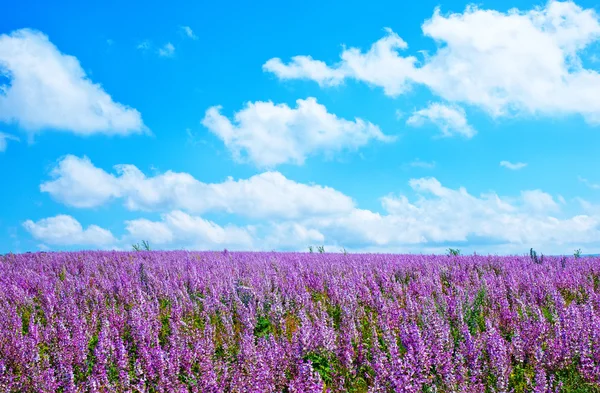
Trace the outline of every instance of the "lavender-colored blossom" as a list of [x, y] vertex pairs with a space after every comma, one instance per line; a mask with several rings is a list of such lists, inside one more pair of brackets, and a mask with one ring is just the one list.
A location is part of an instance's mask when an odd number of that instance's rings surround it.
[[0, 392], [8, 392], [254, 392], [526, 392], [553, 393], [578, 388], [600, 389], [600, 258], [545, 258], [542, 264], [533, 263], [529, 257], [396, 255], [206, 252], [139, 252], [110, 252], [38, 253], [0, 256]]

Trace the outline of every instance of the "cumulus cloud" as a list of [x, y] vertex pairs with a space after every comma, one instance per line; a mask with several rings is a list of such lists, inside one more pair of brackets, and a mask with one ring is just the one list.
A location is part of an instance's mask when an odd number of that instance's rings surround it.
[[112, 135], [124, 135], [143, 132], [145, 128], [140, 113], [134, 109], [114, 101], [110, 95], [99, 85], [90, 80], [75, 57], [61, 53], [42, 32], [22, 28], [11, 33], [0, 35], [0, 75], [8, 78], [8, 84], [0, 85], [0, 122], [15, 123], [30, 132], [34, 132], [49, 129], [70, 132], [81, 135], [88, 135], [100, 133]]
[[84, 229], [78, 221], [69, 215], [58, 215], [56, 216], [42, 219], [36, 222], [28, 220], [23, 223], [23, 227], [37, 240], [41, 241], [48, 244], [62, 246], [110, 246], [117, 243], [111, 232], [96, 225], [91, 225]]
[[527, 163], [524, 163], [520, 162], [514, 163], [507, 161], [504, 160], [500, 162], [500, 166], [504, 167], [511, 170], [519, 170], [527, 166]]
[[120, 196], [120, 188], [114, 175], [112, 175], [99, 168], [95, 167], [87, 157], [79, 158], [71, 155], [67, 155], [61, 159], [58, 163], [51, 171], [51, 176], [56, 179], [41, 184], [40, 191], [48, 193], [61, 202], [74, 207], [85, 208], [93, 207], [101, 205], [113, 198]]
[[524, 206], [530, 209], [531, 211], [544, 213], [551, 212], [555, 212], [559, 210], [559, 206], [551, 195], [540, 190], [528, 190], [522, 192], [521, 195], [523, 202]]
[[[207, 213], [219, 211], [248, 217], [250, 224], [243, 226], [230, 224], [224, 225], [178, 209], [165, 210], [158, 220], [153, 221], [143, 217], [125, 222], [126, 233], [117, 244], [126, 244], [147, 240], [161, 248], [218, 249], [222, 248], [263, 250], [280, 249], [305, 249], [307, 245], [323, 244], [355, 250], [374, 251], [439, 251], [451, 245], [483, 252], [515, 252], [531, 248], [542, 248], [546, 252], [563, 252], [574, 247], [600, 251], [600, 207], [583, 200], [578, 200], [580, 213], [572, 214], [578, 207], [568, 206], [563, 197], [551, 195], [541, 190], [525, 190], [514, 196], [501, 196], [491, 191], [475, 195], [470, 193], [463, 187], [449, 188], [433, 177], [410, 179], [409, 185], [415, 196], [390, 194], [381, 198], [381, 211], [374, 211], [354, 206], [349, 198], [335, 190], [283, 182], [270, 188], [262, 194], [255, 194], [254, 188], [262, 191], [262, 185], [253, 183], [252, 179], [207, 185], [203, 184], [196, 195], [199, 200], [206, 199], [199, 211]], [[69, 216], [60, 216], [35, 223], [29, 221], [24, 224], [36, 239], [49, 244], [114, 244], [114, 239], [110, 233], [92, 225], [85, 230]], [[172, 189], [178, 189], [182, 185], [159, 180], [163, 174], [134, 185], [133, 190], [121, 184], [115, 188], [119, 193], [126, 189], [129, 194], [117, 194], [119, 198], [139, 198], [138, 192], [160, 197], [162, 188], [151, 183], [170, 184]], [[312, 192], [317, 188], [315, 195], [327, 195], [325, 199], [303, 205], [293, 205], [277, 188], [291, 186]], [[212, 196], [225, 200], [217, 204], [204, 195], [214, 193], [213, 186], [221, 190]], [[117, 184], [123, 180], [123, 175], [118, 176], [107, 174]], [[339, 209], [338, 201], [350, 201], [344, 208]], [[271, 193], [278, 195], [272, 199], [260, 199]], [[163, 208], [167, 208], [176, 200], [170, 200]], [[289, 199], [294, 200], [295, 194], [291, 191]], [[287, 201], [275, 207], [279, 200]], [[97, 195], [90, 200], [98, 202]], [[285, 213], [288, 207], [293, 213]], [[334, 194], [337, 199], [328, 199]]]
[[574, 244], [589, 244], [600, 248], [600, 216], [588, 214], [565, 216], [552, 196], [539, 190], [524, 191], [516, 198], [501, 197], [492, 192], [476, 196], [469, 194], [465, 188], [452, 189], [445, 187], [435, 178], [410, 179], [409, 186], [419, 195], [413, 203], [404, 195], [389, 195], [381, 199], [385, 214], [357, 208], [347, 215], [325, 218], [315, 218], [303, 223], [308, 228], [317, 228], [328, 240], [334, 239], [340, 244], [349, 244], [362, 247], [379, 247], [383, 248], [409, 246], [413, 249], [428, 249], [439, 245], [457, 243], [476, 247], [479, 241], [479, 250], [495, 245], [517, 247], [540, 246], [557, 251], [563, 246]]
[[253, 249], [253, 231], [251, 227], [244, 228], [233, 225], [222, 226], [198, 216], [193, 216], [181, 211], [172, 211], [161, 216], [161, 221], [154, 222], [144, 219], [127, 221], [127, 230], [130, 236], [135, 239], [147, 239], [152, 243], [161, 245], [170, 244], [175, 241], [180, 245], [184, 245], [188, 248], [201, 249], [227, 248], [238, 249]]
[[282, 80], [291, 79], [307, 79], [315, 81], [322, 86], [336, 86], [343, 82], [347, 75], [344, 71], [338, 68], [330, 68], [325, 62], [316, 60], [309, 56], [293, 56], [289, 64], [284, 64], [280, 58], [273, 58], [267, 61], [263, 66], [263, 70], [274, 73]]
[[173, 231], [163, 222], [155, 222], [144, 218], [130, 220], [125, 222], [127, 232], [130, 234], [133, 239], [140, 239], [145, 240], [153, 244], [157, 244], [159, 245], [171, 243], [174, 239]]
[[230, 178], [220, 183], [203, 183], [187, 173], [179, 173], [170, 171], [148, 178], [134, 165], [115, 165], [116, 174], [111, 174], [97, 167], [86, 157], [81, 158], [69, 155], [62, 158], [51, 171], [52, 180], [42, 183], [40, 189], [66, 205], [83, 208], [96, 207], [116, 199], [123, 200], [127, 208], [134, 210], [168, 211], [173, 209], [199, 213], [210, 211], [218, 211], [256, 218], [295, 218], [316, 215], [341, 214], [350, 211], [354, 206], [352, 199], [338, 191], [328, 187], [298, 183], [288, 179], [279, 172], [265, 172], [246, 179], [235, 180]]
[[53, 246], [73, 246], [82, 248], [93, 247], [116, 249], [129, 249], [132, 242], [136, 243], [142, 240], [146, 240], [155, 248], [175, 248], [184, 247], [188, 249], [254, 249], [254, 227], [240, 227], [233, 225], [222, 226], [208, 220], [179, 211], [173, 211], [161, 215], [160, 221], [153, 221], [143, 218], [125, 221], [126, 234], [120, 238], [115, 238], [111, 232], [96, 225], [91, 225], [84, 229], [76, 219], [68, 215], [60, 215], [42, 219], [36, 222], [28, 220], [23, 223], [23, 227], [29, 232], [34, 239]]
[[316, 81], [322, 86], [333, 86], [338, 85], [348, 78], [359, 80], [373, 85], [382, 87], [387, 95], [396, 96], [407, 90], [415, 72], [416, 58], [411, 56], [407, 57], [398, 56], [397, 51], [407, 49], [407, 43], [390, 29], [385, 28], [387, 35], [373, 44], [367, 53], [363, 53], [357, 48], [345, 49], [342, 53], [340, 62], [333, 66], [329, 66], [325, 63], [314, 59], [310, 56], [294, 56], [289, 64], [284, 64], [280, 58], [269, 59], [263, 66], [263, 70], [274, 74], [281, 79], [308, 79]]
[[282, 223], [273, 223], [268, 229], [268, 233], [263, 242], [267, 249], [302, 249], [311, 244], [324, 244], [326, 240], [324, 235], [318, 230], [314, 228], [309, 228], [297, 222], [284, 222]]
[[423, 34], [438, 43], [438, 49], [420, 62], [413, 56], [402, 56], [401, 51], [407, 50], [408, 44], [388, 28], [386, 35], [365, 52], [357, 48], [344, 49], [337, 64], [329, 65], [308, 56], [296, 56], [287, 64], [277, 58], [267, 61], [263, 68], [281, 79], [311, 79], [324, 86], [337, 85], [350, 78], [382, 88], [387, 95], [396, 96], [405, 92], [413, 85], [426, 85], [433, 93], [450, 102], [468, 104], [483, 109], [492, 116], [504, 116], [513, 114], [559, 116], [575, 114], [581, 115], [590, 123], [600, 123], [600, 73], [584, 66], [585, 50], [600, 39], [600, 21], [594, 9], [584, 9], [572, 2], [549, 1], [545, 6], [523, 11], [515, 9], [505, 12], [481, 9], [470, 5], [463, 13], [442, 14], [438, 8], [422, 26]]
[[420, 127], [427, 123], [431, 123], [439, 129], [444, 137], [448, 137], [456, 135], [461, 135], [467, 138], [473, 137], [477, 132], [468, 124], [464, 110], [456, 106], [450, 106], [438, 103], [432, 103], [427, 107], [414, 112], [408, 119], [406, 123], [411, 126]]
[[7, 145], [9, 140], [19, 142], [19, 138], [13, 135], [1, 132], [0, 133], [0, 152], [2, 152], [6, 151]]
[[285, 104], [275, 104], [271, 102], [251, 102], [233, 116], [233, 122], [220, 113], [221, 107], [217, 106], [208, 109], [201, 123], [220, 138], [238, 160], [246, 159], [261, 167], [272, 167], [283, 163], [302, 164], [308, 155], [320, 153], [331, 154], [345, 149], [354, 150], [363, 146], [372, 140], [391, 142], [394, 138], [383, 134], [377, 126], [358, 118], [353, 121], [342, 119], [328, 112], [325, 106], [319, 104], [315, 98], [310, 98], [296, 100], [297, 108], [291, 108]]
[[[89, 159], [66, 155], [51, 172], [54, 179], [42, 184], [41, 189], [65, 204], [76, 207], [97, 207], [114, 200], [121, 201], [130, 210], [149, 210], [161, 212], [160, 221], [142, 217], [124, 222], [126, 233], [117, 244], [129, 244], [144, 239], [162, 248], [257, 249], [305, 249], [308, 244], [323, 244], [357, 250], [431, 251], [449, 245], [467, 246], [478, 251], [510, 252], [531, 247], [542, 248], [547, 252], [563, 252], [565, 248], [600, 249], [600, 208], [586, 201], [578, 200], [579, 206], [569, 206], [561, 196], [554, 196], [538, 189], [525, 190], [513, 196], [501, 196], [491, 191], [475, 195], [462, 187], [448, 188], [434, 177], [414, 178], [408, 182], [414, 196], [390, 194], [381, 198], [381, 211], [359, 208], [351, 198], [332, 188], [295, 182], [276, 172], [267, 172], [239, 180], [229, 179], [220, 183], [203, 183], [186, 173], [166, 172], [147, 177], [133, 165], [117, 165], [113, 174], [95, 167]], [[24, 225], [35, 238], [47, 244], [69, 245], [89, 243], [93, 245], [115, 244], [111, 233], [94, 226], [84, 229], [68, 215], [36, 222], [27, 221]], [[234, 216], [246, 218], [248, 225], [242, 226], [210, 221], [200, 215], [216, 212], [226, 213], [225, 222], [232, 222]]]

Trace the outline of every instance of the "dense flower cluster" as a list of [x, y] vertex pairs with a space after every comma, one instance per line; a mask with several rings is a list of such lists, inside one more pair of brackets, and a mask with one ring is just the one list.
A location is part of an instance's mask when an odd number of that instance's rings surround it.
[[0, 256], [0, 392], [373, 392], [600, 392], [600, 258], [546, 258], [538, 264], [529, 257], [319, 254], [281, 253], [237, 253], [145, 252], [111, 252], [45, 253]]

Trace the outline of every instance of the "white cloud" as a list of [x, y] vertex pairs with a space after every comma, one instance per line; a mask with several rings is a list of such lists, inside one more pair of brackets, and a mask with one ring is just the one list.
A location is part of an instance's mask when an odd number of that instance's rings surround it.
[[75, 245], [80, 246], [108, 246], [113, 245], [116, 241], [111, 232], [95, 225], [91, 225], [84, 230], [80, 223], [72, 217], [67, 215], [58, 215], [53, 217], [42, 219], [36, 222], [28, 220], [23, 223], [24, 228], [36, 239], [48, 244], [63, 246]]
[[294, 56], [289, 64], [285, 64], [278, 58], [274, 58], [267, 61], [263, 66], [263, 70], [274, 73], [281, 79], [307, 79], [314, 80], [322, 86], [335, 86], [340, 84], [346, 76], [345, 72], [336, 68], [330, 68], [324, 62], [312, 59], [310, 56]]
[[158, 49], [158, 52], [159, 56], [164, 57], [171, 57], [174, 55], [175, 49], [175, 48], [172, 43], [169, 42], [162, 47]]
[[57, 166], [51, 170], [51, 176], [56, 179], [41, 184], [40, 191], [49, 193], [56, 199], [68, 205], [81, 208], [93, 207], [101, 205], [113, 198], [121, 196], [121, 188], [114, 176], [93, 165], [89, 159], [85, 157], [81, 159], [74, 156], [68, 155], [60, 160]]
[[187, 37], [192, 39], [195, 40], [198, 38], [194, 33], [192, 29], [188, 26], [181, 26], [181, 29], [183, 32]]
[[[286, 198], [274, 188], [269, 188], [263, 193], [278, 195], [269, 200], [256, 199], [255, 190], [263, 190], [262, 185], [252, 183], [252, 178], [244, 181], [228, 181], [217, 195], [226, 199], [220, 203], [206, 203], [200, 211], [205, 212], [224, 211], [228, 213], [249, 216], [251, 226], [225, 225], [175, 209], [167, 211], [156, 222], [143, 217], [125, 222], [126, 235], [116, 242], [110, 233], [92, 225], [84, 231], [78, 223], [68, 216], [24, 223], [25, 227], [39, 240], [49, 244], [90, 244], [116, 245], [147, 240], [160, 248], [219, 249], [223, 248], [260, 250], [305, 249], [308, 245], [323, 244], [335, 249], [343, 246], [350, 250], [376, 251], [439, 252], [452, 245], [465, 250], [506, 253], [524, 251], [532, 247], [548, 253], [558, 253], [577, 248], [600, 251], [600, 207], [578, 198], [580, 212], [573, 215], [564, 211], [574, 211], [561, 196], [553, 196], [540, 190], [526, 190], [513, 197], [500, 196], [492, 191], [475, 196], [462, 187], [454, 189], [443, 186], [436, 178], [428, 177], [409, 180], [409, 185], [417, 197], [390, 194], [381, 198], [382, 212], [377, 212], [349, 205], [337, 211], [337, 200], [323, 200], [315, 202], [322, 208], [316, 208], [310, 203], [301, 208], [287, 201], [275, 208], [269, 204]], [[161, 188], [150, 184], [163, 174], [135, 186], [135, 192], [121, 185], [116, 190], [126, 190], [131, 194], [118, 196], [126, 199], [138, 192], [159, 196]], [[204, 191], [210, 195], [212, 186], [222, 187], [225, 182], [214, 185], [205, 185]], [[328, 189], [342, 201], [351, 199], [336, 191]], [[108, 175], [118, 184], [124, 176]], [[294, 213], [285, 213], [285, 206], [291, 206]], [[238, 205], [234, 205], [246, 196], [250, 200]], [[173, 189], [177, 189], [179, 184], [165, 182]], [[301, 185], [308, 191], [315, 186]], [[198, 198], [205, 198], [204, 193], [199, 191]]]
[[245, 108], [234, 114], [234, 123], [221, 114], [218, 106], [209, 108], [202, 122], [208, 129], [219, 137], [232, 152], [235, 158], [241, 160], [243, 156], [260, 167], [271, 167], [286, 163], [302, 165], [308, 155], [319, 153], [331, 154], [344, 149], [354, 150], [365, 145], [372, 140], [387, 142], [394, 141], [392, 137], [384, 135], [377, 126], [358, 118], [353, 121], [338, 118], [335, 114], [328, 113], [326, 107], [318, 103], [315, 98], [310, 97], [305, 100], [298, 99], [296, 108], [291, 108], [285, 104], [275, 104], [271, 102], [249, 102]]
[[559, 211], [559, 206], [554, 200], [552, 196], [540, 190], [529, 190], [521, 192], [521, 195], [524, 205], [529, 208], [534, 212], [540, 212], [544, 213], [551, 212], [555, 212]]
[[[264, 221], [257, 227], [231, 227], [231, 239], [245, 239], [237, 241], [237, 248], [269, 250], [274, 249], [303, 249], [312, 244], [325, 244], [334, 248], [344, 246], [349, 249], [375, 251], [439, 251], [453, 244], [470, 247], [481, 252], [514, 252], [532, 247], [542, 249], [546, 252], [560, 252], [573, 247], [600, 248], [600, 215], [587, 204], [584, 209], [588, 213], [565, 217], [560, 206], [552, 196], [539, 190], [524, 191], [516, 198], [501, 197], [492, 192], [473, 197], [465, 188], [452, 189], [445, 187], [435, 178], [411, 179], [409, 183], [418, 196], [412, 203], [408, 197], [389, 195], [381, 199], [384, 213], [357, 208], [344, 213], [288, 219], [281, 221]], [[180, 212], [173, 212], [163, 216], [160, 226], [169, 237], [173, 234], [172, 244], [190, 244], [192, 239], [205, 239], [200, 248], [218, 247], [226, 241], [217, 239], [229, 238], [218, 225]], [[205, 235], [216, 225], [216, 233], [222, 234], [215, 238]], [[171, 243], [157, 240], [157, 244]], [[195, 233], [197, 227], [204, 228]]]
[[595, 190], [600, 189], [600, 184], [591, 182], [587, 179], [580, 176], [578, 176], [578, 180], [590, 188]]
[[436, 164], [435, 161], [428, 162], [426, 161], [421, 161], [420, 159], [416, 159], [414, 160], [408, 164], [408, 166], [413, 167], [427, 169], [431, 169], [435, 168]]
[[500, 166], [504, 167], [511, 170], [519, 170], [527, 166], [527, 163], [524, 163], [520, 162], [514, 163], [507, 161], [504, 160], [500, 162]]
[[323, 86], [332, 86], [339, 85], [346, 77], [366, 82], [372, 85], [383, 87], [387, 95], [395, 96], [407, 90], [410, 77], [416, 71], [414, 66], [417, 61], [415, 57], [404, 57], [398, 56], [396, 51], [406, 49], [409, 45], [390, 29], [386, 28], [387, 36], [374, 43], [364, 55], [358, 48], [345, 49], [341, 55], [341, 61], [331, 68], [325, 63], [308, 56], [295, 56], [289, 64], [285, 64], [278, 58], [269, 59], [263, 66], [263, 70], [274, 73], [281, 79], [309, 79], [314, 80]]
[[282, 223], [275, 223], [269, 228], [269, 232], [263, 243], [266, 245], [266, 249], [303, 249], [307, 246], [313, 244], [324, 244], [325, 238], [321, 232], [313, 228], [308, 228], [301, 224], [296, 222], [284, 222]]
[[125, 222], [127, 231], [133, 239], [138, 239], [138, 241], [145, 240], [152, 244], [156, 244], [160, 245], [170, 243], [174, 240], [174, 236], [170, 228], [164, 222], [154, 222], [144, 218], [132, 220]]
[[152, 248], [217, 249], [227, 248], [245, 250], [254, 249], [254, 228], [250, 226], [246, 227], [240, 227], [233, 225], [222, 226], [197, 216], [192, 216], [180, 211], [172, 211], [162, 215], [160, 221], [152, 221], [144, 218], [126, 221], [125, 225], [127, 234], [119, 239], [115, 238], [111, 232], [95, 225], [91, 225], [85, 229], [76, 219], [67, 215], [59, 215], [43, 219], [36, 222], [28, 220], [23, 223], [23, 227], [37, 240], [55, 246], [77, 246], [83, 248], [94, 246], [106, 249], [130, 249], [130, 244], [145, 240], [149, 242]]
[[600, 39], [600, 22], [594, 9], [584, 9], [572, 2], [549, 1], [545, 6], [526, 11], [513, 9], [505, 13], [492, 10], [483, 10], [469, 5], [464, 12], [444, 15], [438, 10], [422, 26], [423, 34], [438, 43], [438, 49], [432, 54], [426, 54], [424, 61], [419, 64], [414, 56], [402, 57], [398, 51], [407, 49], [407, 44], [396, 34], [388, 29], [386, 36], [378, 41], [365, 53], [356, 48], [344, 49], [340, 62], [331, 66], [307, 56], [296, 56], [288, 65], [276, 58], [267, 61], [263, 68], [283, 79], [312, 79], [323, 85], [336, 85], [349, 78], [383, 88], [386, 95], [395, 96], [403, 93], [413, 84], [424, 84], [435, 94], [450, 102], [469, 104], [483, 109], [494, 117], [515, 114], [556, 116], [580, 114], [590, 123], [600, 123], [600, 75], [596, 70], [584, 68], [582, 59], [590, 45]]
[[0, 152], [2, 152], [6, 151], [7, 145], [7, 141], [10, 140], [14, 141], [19, 142], [19, 138], [13, 135], [1, 132], [0, 133]]
[[221, 183], [203, 183], [186, 173], [178, 173], [170, 171], [148, 178], [134, 165], [115, 165], [117, 174], [111, 174], [94, 166], [89, 159], [69, 155], [62, 158], [52, 170], [51, 175], [54, 179], [40, 185], [41, 191], [49, 193], [53, 198], [67, 205], [84, 208], [100, 206], [114, 199], [122, 199], [130, 210], [154, 210], [165, 211], [173, 209], [181, 209], [196, 213], [211, 211], [219, 211], [256, 218], [296, 218], [317, 215], [342, 214], [351, 210], [354, 206], [352, 199], [334, 189], [318, 185], [301, 184], [288, 179], [278, 172], [265, 172], [246, 179], [235, 180], [230, 178]]
[[413, 203], [404, 195], [397, 196], [391, 195], [382, 198], [382, 204], [386, 214], [356, 208], [352, 213], [328, 218], [314, 218], [304, 222], [305, 227], [318, 229], [330, 243], [334, 240], [337, 244], [358, 247], [408, 247], [413, 250], [434, 248], [444, 244], [463, 244], [479, 250], [489, 250], [498, 245], [503, 245], [512, 249], [532, 247], [541, 247], [547, 250], [559, 251], [567, 245], [577, 244], [581, 245], [588, 244], [600, 249], [600, 216], [583, 214], [564, 218], [559, 206], [550, 195], [538, 190], [524, 191], [519, 198], [503, 198], [494, 193], [483, 194], [478, 197], [470, 194], [462, 187], [456, 190], [447, 188], [434, 178], [411, 179], [409, 185], [419, 196]]
[[249, 229], [230, 225], [222, 227], [210, 221], [198, 217], [194, 217], [180, 211], [175, 211], [168, 214], [164, 215], [163, 219], [180, 239], [185, 239], [192, 241], [196, 244], [207, 244], [225, 246], [234, 246], [251, 247], [252, 243], [252, 237]]
[[414, 112], [409, 118], [406, 123], [412, 126], [419, 127], [429, 122], [433, 124], [441, 130], [442, 136], [449, 137], [457, 134], [469, 138], [473, 137], [477, 132], [468, 124], [464, 110], [456, 106], [450, 106], [438, 103], [431, 103], [428, 107]]
[[557, 198], [560, 203], [561, 204], [566, 205], [567, 203], [566, 199], [561, 195], [557, 195], [559, 196]]
[[583, 199], [584, 198], [575, 198], [576, 201], [580, 206], [585, 213], [594, 216], [600, 216], [600, 204], [595, 204]]
[[179, 211], [173, 211], [162, 215], [161, 221], [155, 222], [144, 219], [127, 221], [127, 230], [130, 236], [135, 239], [149, 240], [151, 244], [155, 243], [161, 245], [174, 243], [196, 249], [232, 248], [237, 249], [253, 249], [253, 228], [244, 228], [232, 225], [221, 226], [211, 221]]
[[141, 42], [135, 47], [139, 50], [145, 51], [149, 49], [151, 45], [149, 41], [147, 40], [145, 40]]
[[140, 113], [134, 109], [113, 101], [100, 85], [94, 83], [89, 79], [76, 58], [62, 53], [50, 42], [47, 36], [40, 32], [23, 28], [8, 34], [0, 35], [0, 75], [8, 76], [9, 84], [0, 88], [0, 121], [17, 123], [26, 130], [31, 132], [49, 129], [72, 132], [81, 135], [101, 133], [113, 135], [124, 135], [143, 132], [145, 128]]

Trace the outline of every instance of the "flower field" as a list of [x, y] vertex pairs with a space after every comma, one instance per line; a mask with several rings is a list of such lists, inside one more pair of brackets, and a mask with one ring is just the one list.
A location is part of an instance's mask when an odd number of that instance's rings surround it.
[[600, 258], [547, 257], [541, 262], [528, 257], [263, 253], [122, 251], [116, 252], [41, 253], [0, 256], [0, 392], [455, 392], [600, 392]]

